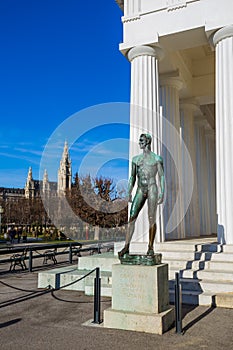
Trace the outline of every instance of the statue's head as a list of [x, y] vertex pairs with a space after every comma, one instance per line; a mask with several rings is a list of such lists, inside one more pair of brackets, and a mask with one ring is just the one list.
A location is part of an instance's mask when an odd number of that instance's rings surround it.
[[151, 149], [151, 145], [152, 139], [151, 135], [147, 133], [144, 133], [140, 135], [139, 141], [139, 145], [141, 149], [148, 148], [150, 151]]

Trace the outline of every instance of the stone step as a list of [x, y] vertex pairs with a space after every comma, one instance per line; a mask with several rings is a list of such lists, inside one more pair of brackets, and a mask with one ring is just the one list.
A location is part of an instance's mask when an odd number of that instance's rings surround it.
[[[104, 297], [112, 297], [112, 286], [111, 284], [101, 283], [101, 296]], [[87, 283], [85, 286], [85, 294], [91, 296], [95, 295], [94, 294], [94, 287], [93, 283]]]
[[221, 253], [213, 253], [213, 254], [210, 260], [213, 261], [229, 262], [233, 262], [233, 253], [229, 252], [223, 252]]
[[201, 270], [196, 272], [197, 277], [204, 280], [205, 279], [217, 281], [228, 281], [233, 282], [233, 272], [231, 271], [217, 270], [213, 270], [209, 269], [207, 270]]
[[229, 253], [233, 253], [233, 245], [222, 245], [222, 248], [223, 252]]
[[210, 261], [206, 264], [208, 264], [208, 269], [215, 270], [219, 271], [217, 270], [233, 271], [233, 260], [232, 262], [224, 261]]
[[213, 254], [217, 254], [218, 253], [206, 252], [197, 252], [187, 251], [183, 252], [179, 251], [157, 251], [160, 252], [162, 255], [162, 259], [163, 261], [168, 259], [179, 260], [182, 258], [182, 260], [192, 261], [197, 260], [211, 260]]
[[[182, 278], [180, 279], [182, 291], [193, 291], [197, 292], [202, 293], [203, 291], [201, 287], [198, 279], [186, 278]], [[174, 290], [175, 286], [175, 281], [176, 280], [173, 279], [169, 280], [169, 288], [170, 290]]]
[[203, 269], [208, 268], [209, 264], [208, 266], [209, 261], [201, 260], [197, 260], [189, 261], [181, 259], [179, 260], [169, 259], [165, 259], [167, 260], [163, 260], [163, 263], [167, 263], [169, 265], [169, 269], [183, 270], [186, 269], [202, 270]]
[[177, 242], [173, 242], [159, 243], [155, 244], [155, 250], [163, 252], [168, 251], [178, 251], [183, 253], [184, 252], [220, 252], [222, 251], [222, 247], [220, 244], [216, 243], [212, 243], [198, 244], [191, 242], [179, 242], [175, 241]]
[[217, 243], [208, 243], [206, 244], [198, 244], [196, 245], [196, 249], [197, 251], [206, 252], [221, 252], [222, 250], [222, 245], [221, 245]]
[[61, 274], [65, 274], [77, 270], [77, 267], [72, 266], [68, 266], [68, 267], [57, 268], [55, 269], [43, 271], [39, 273], [38, 274], [38, 288], [47, 288], [49, 285], [54, 288], [56, 287], [56, 280]]
[[177, 269], [175, 270], [185, 269], [187, 265], [187, 260], [183, 259], [178, 260], [176, 259], [166, 259], [162, 257], [162, 263], [167, 263], [169, 265], [169, 269]]
[[211, 292], [215, 294], [220, 293], [229, 292], [233, 292], [233, 282], [221, 281], [207, 280], [203, 280], [199, 282], [201, 287], [204, 292]]
[[220, 281], [229, 281], [233, 282], [233, 274], [231, 271], [217, 270], [209, 270], [211, 269], [205, 270], [195, 270], [192, 269], [188, 270], [181, 270], [181, 277], [186, 278], [196, 278], [204, 280], [207, 279], [207, 280]]
[[[64, 271], [60, 269], [50, 270], [48, 274], [42, 273], [39, 274], [38, 284], [38, 288], [46, 288], [49, 284], [52, 288], [64, 287], [64, 290], [71, 290], [84, 291], [86, 285], [94, 285], [94, 279], [96, 275], [95, 272], [85, 278], [80, 279], [85, 276], [90, 271], [86, 270], [80, 270], [76, 268], [74, 269], [67, 269]], [[103, 284], [107, 284], [111, 283], [111, 272], [105, 271], [101, 271], [100, 277]], [[64, 286], [71, 283], [77, 281], [77, 282], [72, 284], [65, 287]], [[81, 279], [80, 281], [76, 280]]]
[[[180, 279], [182, 290], [183, 291], [188, 291], [186, 290], [204, 292], [215, 294], [225, 292], [233, 292], [233, 282], [229, 281], [209, 280], [207, 279], [203, 280], [196, 278], [182, 278]], [[173, 289], [174, 291], [174, 286], [175, 280], [173, 280], [175, 279], [169, 280], [169, 289]]]
[[[213, 294], [211, 293], [205, 293], [196, 291], [188, 290], [184, 290], [186, 291], [182, 291], [182, 304], [197, 305], [212, 305], [213, 299]], [[174, 290], [169, 290], [169, 297], [170, 303], [174, 303], [175, 301], [175, 294]]]
[[233, 308], [233, 292], [229, 292], [227, 293], [220, 293], [216, 294], [215, 299], [215, 304], [217, 307], [232, 308]]
[[110, 252], [108, 253], [107, 253], [92, 255], [87, 256], [79, 257], [78, 268], [81, 270], [91, 270], [97, 268], [95, 267], [99, 267], [101, 271], [112, 271], [112, 265], [120, 263], [120, 262], [117, 256], [114, 256], [114, 254]]
[[168, 251], [189, 252], [195, 252], [196, 250], [196, 244], [193, 243], [191, 244], [186, 243], [182, 242], [177, 242], [177, 241], [175, 242], [157, 243], [155, 245], [155, 251], [162, 252]]

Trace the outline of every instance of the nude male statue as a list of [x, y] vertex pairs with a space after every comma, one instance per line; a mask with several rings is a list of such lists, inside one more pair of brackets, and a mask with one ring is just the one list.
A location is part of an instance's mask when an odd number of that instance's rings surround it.
[[[149, 235], [149, 242], [147, 255], [154, 255], [153, 245], [156, 233], [156, 215], [157, 205], [163, 203], [164, 193], [164, 182], [163, 159], [151, 151], [152, 136], [148, 134], [141, 134], [139, 140], [139, 145], [143, 152], [143, 153], [134, 157], [133, 156], [131, 176], [129, 180], [128, 192], [129, 198], [129, 202], [132, 202], [131, 206], [128, 230], [126, 236], [125, 247], [118, 253], [119, 257], [123, 257], [123, 255], [129, 253], [129, 246], [134, 232], [136, 219], [146, 200], [148, 200]], [[137, 189], [136, 193], [132, 201], [132, 191], [137, 177], [138, 178]], [[156, 177], [157, 173], [158, 174], [159, 181], [158, 187], [156, 183]]]

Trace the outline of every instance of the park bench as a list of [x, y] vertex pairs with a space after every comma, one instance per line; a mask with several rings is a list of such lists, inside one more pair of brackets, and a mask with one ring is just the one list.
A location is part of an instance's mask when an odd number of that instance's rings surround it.
[[19, 266], [23, 269], [21, 270], [26, 270], [27, 268], [26, 264], [25, 263], [26, 258], [27, 254], [28, 248], [25, 248], [22, 253], [17, 253], [13, 254], [10, 258], [10, 263], [11, 263], [9, 271], [15, 271], [16, 266]]
[[107, 252], [113, 252], [114, 250], [114, 246], [112, 245], [110, 245], [106, 247]]
[[92, 248], [90, 251], [90, 255], [99, 254], [101, 254], [101, 249], [102, 247], [99, 243], [97, 246], [93, 247]]
[[56, 248], [53, 250], [46, 250], [44, 253], [44, 257], [43, 264], [47, 264], [48, 263], [48, 259], [49, 260], [53, 261], [54, 264], [57, 264], [56, 253]]
[[72, 255], [74, 256], [81, 257], [81, 254], [80, 247], [76, 248], [78, 247], [72, 247]]

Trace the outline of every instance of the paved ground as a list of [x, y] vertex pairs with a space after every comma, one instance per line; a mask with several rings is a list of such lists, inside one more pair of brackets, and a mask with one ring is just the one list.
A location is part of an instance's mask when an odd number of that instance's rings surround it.
[[[161, 336], [136, 332], [106, 329], [101, 326], [93, 327], [82, 326], [84, 322], [93, 318], [93, 298], [86, 296], [80, 292], [62, 290], [52, 293], [44, 293], [37, 289], [37, 274], [39, 270], [52, 267], [52, 265], [35, 268], [33, 273], [20, 271], [13, 273], [5, 272], [7, 266], [1, 265], [0, 270], [0, 350], [23, 349], [58, 350], [63, 349], [78, 350], [100, 350], [130, 349], [135, 350], [148, 349], [167, 350], [181, 349], [194, 350], [203, 349], [220, 350], [233, 348], [233, 309], [183, 306], [183, 323], [184, 335], [178, 335], [173, 328]], [[101, 303], [102, 311], [111, 305], [110, 298], [103, 298]], [[22, 288], [18, 290], [13, 288]]]

